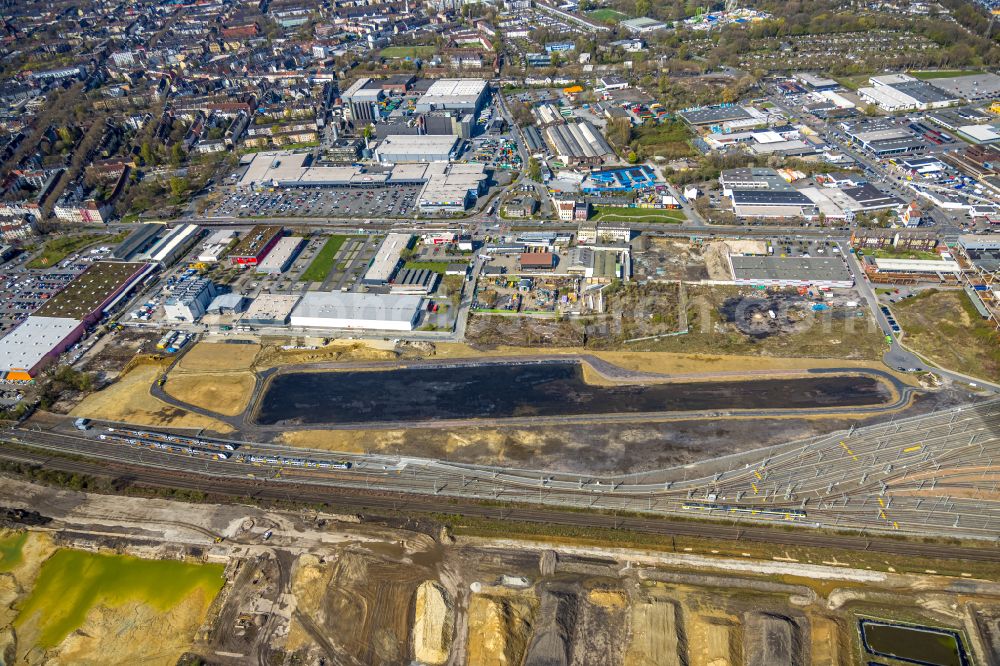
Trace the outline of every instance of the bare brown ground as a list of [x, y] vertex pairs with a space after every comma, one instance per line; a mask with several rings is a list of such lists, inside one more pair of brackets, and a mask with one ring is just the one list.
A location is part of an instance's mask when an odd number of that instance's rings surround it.
[[237, 416], [245, 410], [251, 397], [256, 382], [253, 374], [246, 372], [192, 373], [179, 373], [173, 372], [163, 388], [172, 397], [187, 403], [228, 416]]
[[202, 341], [198, 343], [184, 355], [175, 369], [186, 372], [210, 372], [248, 370], [253, 366], [254, 361], [261, 349], [260, 345], [254, 344], [237, 344], [206, 342]]
[[476, 349], [462, 343], [436, 343], [434, 358], [488, 358], [501, 356], [564, 355], [591, 355], [628, 370], [647, 373], [658, 373], [668, 375], [696, 375], [718, 373], [737, 376], [742, 372], [806, 370], [816, 368], [871, 368], [889, 372], [906, 382], [916, 386], [918, 381], [912, 374], [898, 373], [878, 361], [810, 358], [778, 358], [762, 356], [665, 352], [597, 351], [581, 348], [537, 348], [500, 346], [486, 350]]
[[199, 429], [203, 428], [222, 433], [231, 432], [231, 428], [225, 423], [171, 406], [153, 397], [150, 393], [150, 388], [158, 379], [161, 373], [160, 366], [143, 364], [135, 367], [113, 384], [98, 392], [89, 395], [71, 411], [71, 415], [113, 421], [117, 421], [149, 426]]
[[163, 612], [141, 603], [131, 603], [116, 607], [98, 606], [92, 610], [80, 628], [65, 639], [61, 645], [46, 655], [45, 662], [51, 664], [93, 666], [142, 664], [152, 666], [173, 666], [190, 647], [194, 633], [204, 621], [210, 602], [201, 591], [197, 591], [167, 611]]
[[534, 604], [529, 598], [517, 595], [505, 595], [501, 596], [476, 594], [472, 597], [468, 612], [468, 630], [467, 663], [482, 666], [519, 666], [526, 649], [534, 613]]
[[[49, 533], [31, 531], [28, 535], [22, 550], [21, 561], [9, 570], [0, 574], [0, 627], [9, 627], [18, 613], [13, 606], [31, 589], [44, 561], [57, 549]], [[5, 530], [0, 531], [0, 537], [8, 536], [12, 532]]]
[[261, 369], [296, 364], [360, 361], [375, 361], [394, 360], [399, 356], [394, 350], [394, 344], [374, 341], [333, 340], [327, 345], [312, 349], [294, 349], [286, 350], [276, 346], [266, 346], [255, 362], [255, 367]]
[[737, 666], [742, 663], [736, 619], [716, 616], [690, 616], [688, 627], [690, 639], [690, 666]]

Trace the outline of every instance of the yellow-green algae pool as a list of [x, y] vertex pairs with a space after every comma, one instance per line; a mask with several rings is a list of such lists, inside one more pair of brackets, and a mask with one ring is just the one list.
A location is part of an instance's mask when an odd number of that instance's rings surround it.
[[23, 555], [23, 549], [28, 537], [28, 532], [25, 531], [21, 532], [15, 532], [6, 536], [0, 537], [0, 572], [6, 572], [10, 571], [22, 561]]
[[[224, 584], [223, 565], [190, 563], [173, 560], [150, 560], [129, 556], [101, 554], [61, 548], [44, 562], [31, 593], [20, 606], [14, 625], [18, 629], [36, 618], [39, 635], [36, 645], [46, 649], [56, 646], [83, 624], [90, 610], [99, 605], [114, 607], [136, 602], [147, 604], [161, 612], [168, 611], [192, 593], [200, 591], [207, 607]], [[4, 546], [0, 543], [0, 552], [4, 552], [4, 561], [0, 565], [7, 564]]]

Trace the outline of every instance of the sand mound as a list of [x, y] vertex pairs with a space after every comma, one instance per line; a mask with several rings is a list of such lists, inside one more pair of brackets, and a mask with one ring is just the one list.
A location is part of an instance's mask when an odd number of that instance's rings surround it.
[[690, 626], [691, 630], [691, 666], [731, 666], [742, 663], [739, 645], [737, 638], [739, 633], [738, 627], [728, 619], [715, 617], [695, 616]]
[[[321, 564], [317, 556], [310, 554], [303, 554], [298, 560], [292, 576], [291, 590], [294, 597], [297, 610], [310, 617], [314, 617], [319, 613], [333, 574], [333, 567], [327, 564]], [[290, 624], [286, 647], [291, 652], [311, 643], [311, 638], [296, 618]]]
[[452, 634], [454, 627], [454, 615], [447, 594], [440, 585], [432, 581], [426, 581], [419, 586], [416, 596], [413, 634], [414, 640], [414, 653], [417, 660], [426, 664], [444, 664], [448, 659]]
[[625, 607], [626, 603], [626, 599], [623, 593], [619, 591], [594, 589], [589, 593], [588, 598], [589, 602], [604, 609], [613, 610], [619, 610]]
[[376, 341], [367, 342], [347, 341], [333, 341], [329, 344], [315, 349], [282, 349], [278, 347], [266, 347], [256, 360], [255, 365], [259, 368], [274, 367], [295, 364], [333, 362], [395, 360], [399, 355], [391, 348], [387, 348]]
[[821, 617], [813, 617], [810, 625], [812, 665], [817, 666], [836, 666], [841, 663], [840, 647], [838, 637], [840, 630], [836, 621], [832, 619]]
[[469, 606], [468, 617], [468, 635], [467, 663], [479, 666], [515, 666], [521, 663], [530, 633], [533, 614], [532, 605], [526, 601], [512, 597], [493, 597], [481, 595], [473, 595]]

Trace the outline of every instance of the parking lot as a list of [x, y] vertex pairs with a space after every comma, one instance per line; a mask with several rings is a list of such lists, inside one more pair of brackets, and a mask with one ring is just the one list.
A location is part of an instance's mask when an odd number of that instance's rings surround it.
[[7, 263], [0, 271], [0, 335], [6, 333], [42, 306], [50, 298], [60, 291], [72, 280], [95, 261], [105, 258], [111, 249], [102, 247], [95, 250], [72, 254], [51, 268], [43, 270], [25, 269], [22, 264], [28, 257], [22, 256], [20, 261]]
[[416, 200], [422, 188], [420, 184], [401, 184], [389, 186], [359, 189], [347, 188], [304, 189], [249, 192], [233, 192], [221, 200], [210, 214], [221, 217], [346, 217], [369, 218], [399, 218], [410, 217], [416, 209]]

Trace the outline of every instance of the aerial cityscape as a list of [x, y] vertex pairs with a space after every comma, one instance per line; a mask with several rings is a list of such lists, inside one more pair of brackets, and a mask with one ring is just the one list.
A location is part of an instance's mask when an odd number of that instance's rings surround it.
[[0, 664], [567, 666], [1000, 666], [1000, 32], [998, 0], [732, 0], [703, 4], [670, 0], [16, 0], [0, 7]]

